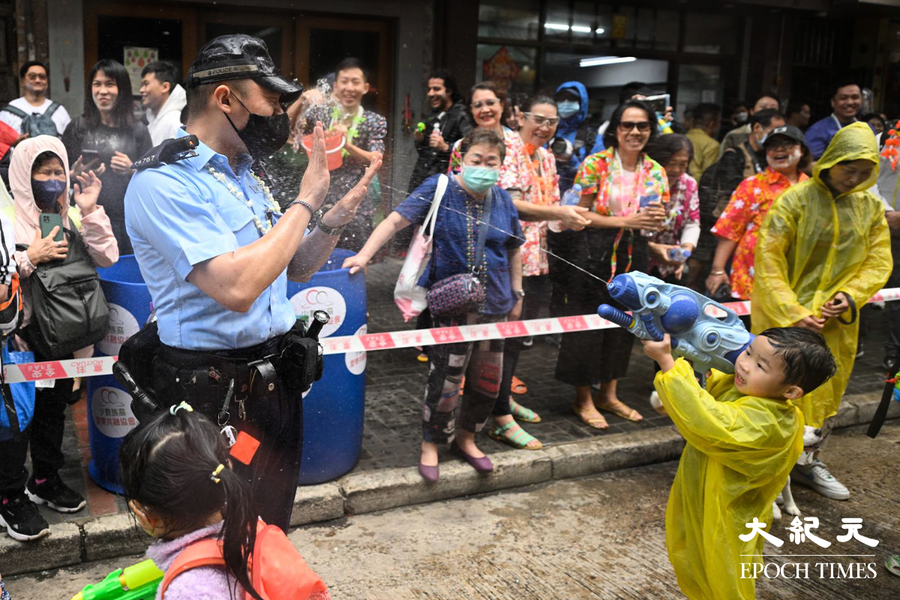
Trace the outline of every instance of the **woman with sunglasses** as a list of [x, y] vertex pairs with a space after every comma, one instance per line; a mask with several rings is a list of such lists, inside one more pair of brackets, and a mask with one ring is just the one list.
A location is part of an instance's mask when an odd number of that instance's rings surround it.
[[[513, 178], [519, 187], [507, 189], [518, 211], [525, 240], [522, 251], [523, 284], [521, 294], [523, 300], [522, 319], [536, 319], [541, 308], [549, 304], [550, 286], [547, 253], [548, 222], [560, 221], [562, 226], [574, 230], [582, 230], [589, 222], [583, 215], [589, 209], [573, 206], [561, 206], [555, 158], [544, 146], [556, 133], [559, 118], [556, 100], [546, 96], [539, 95], [524, 99], [519, 105], [518, 132], [522, 145], [519, 152], [504, 163], [505, 167], [517, 175]], [[515, 402], [511, 395], [515, 371], [525, 338], [509, 338], [504, 347], [503, 372], [497, 401], [493, 413], [496, 428], [487, 432], [493, 438], [505, 442], [518, 449], [539, 450], [542, 446], [541, 442], [523, 430], [516, 422], [540, 423], [540, 417], [533, 411]]]
[[[660, 165], [646, 155], [644, 149], [658, 134], [653, 110], [640, 100], [628, 100], [615, 110], [603, 138], [606, 149], [590, 156], [580, 166], [575, 183], [583, 186], [580, 206], [591, 209], [585, 215], [590, 222], [571, 246], [566, 258], [591, 273], [593, 277], [558, 260], [550, 259], [555, 281], [563, 281], [562, 300], [558, 308], [562, 317], [595, 313], [599, 304], [607, 303], [622, 308], [612, 301], [604, 283], [619, 273], [648, 270], [649, 265], [648, 234], [658, 230], [664, 221], [670, 194], [666, 173]], [[617, 380], [625, 375], [629, 364], [634, 337], [621, 328], [563, 334], [556, 369], [556, 379], [577, 387], [573, 410], [585, 424], [594, 429], [607, 429], [609, 424], [597, 409], [608, 411], [628, 421], [641, 421], [642, 416], [617, 398]], [[599, 395], [594, 401], [592, 387], [599, 384]]]

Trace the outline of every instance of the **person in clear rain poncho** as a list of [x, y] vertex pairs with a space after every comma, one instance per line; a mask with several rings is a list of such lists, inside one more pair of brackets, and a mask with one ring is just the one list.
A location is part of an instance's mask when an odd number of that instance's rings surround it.
[[[837, 412], [854, 364], [859, 326], [857, 312], [886, 282], [892, 269], [889, 231], [881, 200], [869, 191], [878, 176], [879, 155], [875, 137], [868, 125], [857, 123], [843, 128], [836, 134], [815, 166], [812, 178], [785, 191], [773, 204], [760, 230], [754, 266], [755, 276], [751, 307], [752, 330], [759, 332], [771, 327], [800, 326], [821, 332], [835, 357], [838, 369], [834, 378], [799, 402], [807, 425], [822, 429], [822, 440], [827, 439], [833, 417]], [[818, 457], [821, 442], [815, 447], [808, 447], [792, 473], [792, 481], [810, 487], [822, 495], [839, 500], [849, 499], [849, 490], [833, 477]]]

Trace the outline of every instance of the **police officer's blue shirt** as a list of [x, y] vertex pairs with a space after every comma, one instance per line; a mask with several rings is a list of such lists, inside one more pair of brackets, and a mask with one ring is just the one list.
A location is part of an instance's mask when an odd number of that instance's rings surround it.
[[[224, 350], [250, 347], [287, 332], [295, 324], [295, 315], [287, 296], [287, 277], [286, 270], [259, 296], [246, 313], [233, 312], [220, 304], [186, 279], [196, 265], [220, 255], [232, 252], [259, 239], [261, 235], [253, 221], [254, 213], [262, 223], [266, 223], [269, 206], [264, 192], [250, 173], [252, 158], [247, 154], [239, 156], [236, 173], [231, 169], [226, 158], [201, 142], [196, 150], [197, 156], [166, 165], [137, 172], [129, 184], [125, 198], [126, 230], [132, 241], [136, 258], [156, 308], [160, 339], [166, 345], [187, 350]], [[221, 173], [253, 203], [252, 210], [209, 172], [209, 166]], [[177, 137], [187, 136], [184, 130], [179, 130]], [[274, 212], [273, 221], [281, 215]]]

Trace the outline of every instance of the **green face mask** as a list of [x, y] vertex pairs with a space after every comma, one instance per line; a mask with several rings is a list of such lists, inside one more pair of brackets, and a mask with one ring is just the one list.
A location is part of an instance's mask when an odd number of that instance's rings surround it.
[[499, 170], [487, 167], [473, 166], [464, 166], [462, 170], [463, 181], [470, 190], [476, 193], [481, 194], [489, 190], [492, 186], [496, 184], [499, 178]]

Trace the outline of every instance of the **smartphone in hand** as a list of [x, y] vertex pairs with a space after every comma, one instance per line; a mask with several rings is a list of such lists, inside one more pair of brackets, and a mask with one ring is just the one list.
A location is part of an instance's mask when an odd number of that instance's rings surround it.
[[51, 213], [41, 213], [39, 218], [41, 233], [41, 237], [47, 237], [55, 227], [59, 227], [54, 240], [59, 242], [64, 240], [64, 234], [61, 214]]

